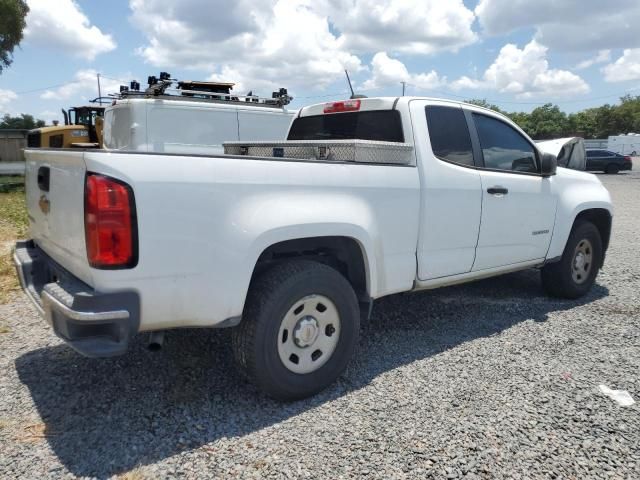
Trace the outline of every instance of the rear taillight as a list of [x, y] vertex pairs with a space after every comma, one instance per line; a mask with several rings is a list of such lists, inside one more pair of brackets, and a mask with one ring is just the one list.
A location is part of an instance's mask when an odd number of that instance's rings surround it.
[[630, 156], [624, 156], [624, 161], [629, 162], [633, 161], [632, 160]]
[[132, 189], [126, 183], [98, 174], [90, 173], [86, 175], [85, 196], [85, 231], [87, 254], [90, 265], [95, 268], [104, 269], [130, 268], [135, 266], [137, 262], [137, 223], [134, 198]]
[[353, 111], [359, 111], [361, 104], [361, 100], [347, 100], [345, 101], [340, 101], [336, 102], [328, 103], [324, 105], [324, 113], [337, 113]]

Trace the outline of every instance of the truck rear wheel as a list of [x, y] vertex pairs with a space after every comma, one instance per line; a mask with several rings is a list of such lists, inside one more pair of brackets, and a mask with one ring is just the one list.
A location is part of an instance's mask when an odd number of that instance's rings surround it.
[[552, 296], [571, 299], [579, 298], [587, 293], [593, 285], [602, 263], [602, 242], [600, 234], [595, 225], [586, 221], [578, 221], [574, 226], [564, 250], [561, 261], [546, 265], [542, 268], [541, 275], [544, 289]]
[[349, 282], [336, 270], [324, 264], [307, 260], [292, 260], [277, 265], [268, 270], [253, 281], [247, 299], [241, 324], [233, 330], [232, 341], [235, 359], [243, 375], [271, 397], [281, 400], [295, 400], [315, 394], [334, 382], [346, 367], [355, 349], [359, 334], [359, 308], [355, 293]]

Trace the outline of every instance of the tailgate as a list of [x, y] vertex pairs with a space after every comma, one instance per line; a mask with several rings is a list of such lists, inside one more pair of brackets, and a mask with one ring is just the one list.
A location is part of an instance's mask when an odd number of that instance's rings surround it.
[[54, 261], [86, 283], [91, 284], [91, 271], [87, 260], [84, 227], [84, 194], [86, 169], [83, 151], [53, 150], [25, 150], [26, 164], [26, 172], [25, 185], [31, 237], [37, 245], [45, 251]]

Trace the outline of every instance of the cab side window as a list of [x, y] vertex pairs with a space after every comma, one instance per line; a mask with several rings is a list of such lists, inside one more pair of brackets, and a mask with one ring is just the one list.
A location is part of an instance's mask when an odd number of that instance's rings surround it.
[[478, 134], [484, 160], [484, 167], [488, 169], [529, 173], [539, 173], [538, 166], [534, 147], [518, 132], [506, 123], [489, 116], [473, 113], [474, 120]]
[[471, 140], [467, 123], [462, 108], [439, 106], [426, 106], [426, 112], [430, 141], [434, 155], [440, 159], [449, 162], [469, 166], [474, 166], [474, 161]]

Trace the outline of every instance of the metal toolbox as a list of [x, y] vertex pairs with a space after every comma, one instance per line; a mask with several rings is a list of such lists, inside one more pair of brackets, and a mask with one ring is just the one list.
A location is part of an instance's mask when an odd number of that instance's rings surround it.
[[276, 158], [280, 158], [360, 163], [414, 165], [415, 159], [413, 145], [405, 143], [361, 140], [307, 140], [305, 141], [292, 141], [270, 142], [250, 141], [224, 142], [224, 153], [228, 155]]

